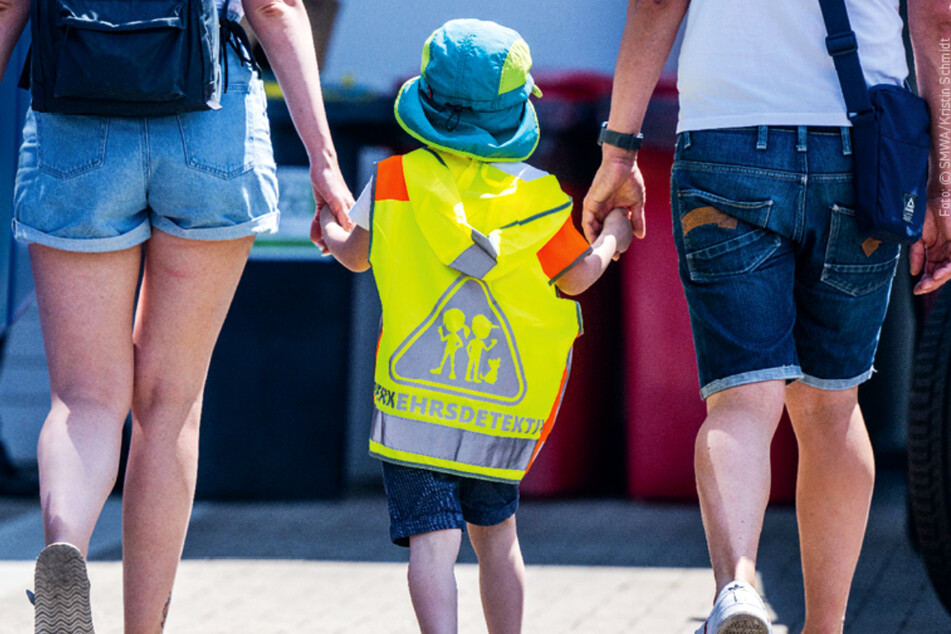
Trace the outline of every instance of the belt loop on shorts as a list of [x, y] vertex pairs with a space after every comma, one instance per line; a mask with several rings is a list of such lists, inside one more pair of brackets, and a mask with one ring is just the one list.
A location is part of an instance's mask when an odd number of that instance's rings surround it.
[[848, 156], [852, 155], [852, 151], [851, 138], [850, 128], [844, 126], [840, 128], [841, 135], [842, 151], [844, 156]]
[[692, 142], [691, 140], [690, 131], [685, 131], [681, 133], [682, 143], [682, 149], [686, 150], [690, 148]]
[[798, 152], [807, 152], [807, 146], [808, 128], [805, 126], [797, 126], [797, 144], [796, 148]]
[[757, 135], [756, 150], [767, 150], [768, 132], [768, 126], [764, 125], [757, 126]]

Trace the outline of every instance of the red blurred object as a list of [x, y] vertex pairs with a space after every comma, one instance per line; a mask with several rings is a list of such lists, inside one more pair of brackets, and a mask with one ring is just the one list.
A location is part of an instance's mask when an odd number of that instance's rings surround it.
[[[529, 496], [559, 496], [596, 495], [622, 491], [624, 461], [623, 448], [623, 420], [620, 394], [622, 363], [619, 353], [620, 313], [618, 305], [620, 274], [618, 267], [610, 267], [606, 274], [591, 288], [575, 299], [581, 304], [585, 332], [575, 343], [570, 376], [553, 432], [520, 487], [522, 494]], [[532, 72], [545, 96], [533, 101], [538, 114], [541, 136], [539, 147], [528, 162], [557, 176], [563, 189], [574, 199], [573, 220], [580, 230], [582, 202], [600, 161], [600, 150], [595, 141], [600, 124], [607, 116], [612, 79], [610, 75], [586, 72], [541, 73]]]
[[[620, 277], [616, 266], [592, 287], [574, 300], [581, 304], [585, 332], [574, 344], [571, 372], [559, 413], [551, 435], [520, 487], [522, 494], [530, 496], [566, 496], [603, 494], [619, 487], [610, 478], [619, 478], [624, 461], [621, 439], [620, 375], [621, 365], [619, 339], [619, 309]], [[581, 200], [586, 192], [579, 185], [563, 184], [563, 188], [575, 201], [575, 224], [580, 227]]]
[[[639, 152], [638, 162], [645, 181], [647, 200], [645, 211], [647, 234], [643, 240], [636, 241], [621, 259], [623, 320], [625, 331], [625, 400], [627, 420], [627, 491], [632, 497], [646, 499], [696, 499], [693, 463], [694, 438], [705, 417], [705, 405], [700, 396], [696, 363], [687, 307], [679, 276], [676, 250], [673, 242], [669, 187], [673, 151], [645, 148]], [[784, 416], [772, 445], [772, 501], [788, 501], [794, 498], [797, 457], [797, 446], [788, 418]]]
[[537, 105], [545, 100], [555, 100], [572, 103], [597, 101], [609, 96], [612, 89], [613, 75], [588, 71], [548, 71], [542, 70], [532, 72], [536, 85], [544, 92], [541, 101], [535, 98], [532, 102]]

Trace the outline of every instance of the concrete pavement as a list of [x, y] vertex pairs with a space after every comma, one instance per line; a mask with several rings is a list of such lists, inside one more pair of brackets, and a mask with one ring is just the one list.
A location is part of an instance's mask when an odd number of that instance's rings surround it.
[[[268, 633], [408, 633], [417, 631], [405, 581], [406, 551], [388, 543], [385, 500], [379, 490], [353, 492], [340, 501], [249, 503], [200, 502], [196, 505], [166, 630], [169, 634]], [[713, 586], [699, 515], [696, 506], [611, 500], [524, 501], [518, 515], [521, 542], [528, 569], [525, 632], [542, 634], [566, 632], [691, 634], [709, 610]], [[879, 480], [864, 549], [853, 587], [846, 632], [936, 634], [951, 632], [951, 620], [939, 603], [907, 536], [902, 475], [885, 471]], [[0, 498], [0, 634], [32, 633], [32, 611], [23, 590], [32, 586], [32, 560], [42, 545], [39, 512], [36, 502]], [[776, 507], [768, 511], [760, 553], [761, 584], [773, 614], [776, 634], [798, 633], [804, 617], [795, 518], [791, 507]], [[109, 500], [91, 546], [90, 565], [95, 623], [100, 634], [121, 633], [120, 500]], [[483, 633], [474, 554], [465, 543], [457, 570], [461, 633]]]

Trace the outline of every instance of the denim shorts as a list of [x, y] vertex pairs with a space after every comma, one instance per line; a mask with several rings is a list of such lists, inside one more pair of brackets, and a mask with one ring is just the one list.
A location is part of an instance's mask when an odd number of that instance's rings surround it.
[[850, 388], [869, 378], [899, 256], [899, 244], [880, 242], [858, 232], [854, 216], [851, 145], [848, 128], [762, 127], [684, 132], [678, 137], [671, 181], [674, 238], [693, 331], [702, 397], [738, 385], [774, 379], [797, 380], [817, 388], [833, 390]]
[[492, 526], [500, 523], [516, 513], [519, 497], [517, 485], [457, 476], [382, 461], [383, 478], [390, 518], [390, 537], [393, 543], [402, 546], [409, 546], [409, 537], [438, 530], [457, 529], [465, 530], [466, 523], [482, 526]]
[[229, 49], [227, 89], [221, 98], [222, 109], [159, 117], [113, 117], [62, 115], [29, 111], [25, 122], [14, 195], [13, 233], [19, 240], [71, 251], [90, 252], [117, 251], [142, 243], [150, 237], [152, 227], [184, 239], [223, 240], [276, 231], [278, 223], [276, 168], [273, 155], [262, 80]]

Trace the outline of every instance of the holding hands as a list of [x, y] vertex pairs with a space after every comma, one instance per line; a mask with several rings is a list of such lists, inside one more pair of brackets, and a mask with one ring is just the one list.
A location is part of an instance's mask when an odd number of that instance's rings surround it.
[[[636, 163], [636, 153], [604, 144], [602, 161], [583, 204], [582, 229], [589, 242], [595, 242], [605, 228], [605, 221], [613, 211], [620, 209], [627, 211], [622, 217], [620, 213], [613, 214], [624, 218], [627, 222], [632, 235], [642, 239], [645, 234], [644, 209], [644, 181]], [[618, 252], [623, 252], [631, 241], [629, 236], [623, 249], [619, 248]]]
[[615, 252], [613, 259], [617, 260], [621, 253], [625, 252], [629, 247], [632, 241], [634, 233], [630, 212], [626, 209], [617, 207], [610, 211], [601, 223], [601, 229], [599, 237], [605, 237], [610, 236], [614, 238], [615, 242]]
[[313, 243], [318, 246], [323, 254], [327, 255], [329, 251], [323, 235], [320, 218], [322, 208], [327, 207], [338, 225], [348, 232], [352, 231], [355, 225], [348, 215], [348, 210], [354, 205], [354, 199], [342, 176], [341, 172], [336, 160], [329, 161], [323, 164], [311, 160], [310, 174], [315, 202], [315, 214], [311, 224], [310, 237]]

